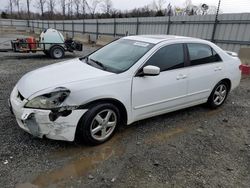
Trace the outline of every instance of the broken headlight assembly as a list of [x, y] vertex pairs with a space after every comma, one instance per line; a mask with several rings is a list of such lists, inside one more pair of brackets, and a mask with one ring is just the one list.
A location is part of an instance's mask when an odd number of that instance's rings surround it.
[[55, 90], [50, 93], [39, 96], [32, 99], [26, 103], [25, 107], [28, 108], [45, 109], [55, 109], [61, 107], [61, 106], [65, 100], [69, 95], [71, 91], [65, 88], [56, 88]]

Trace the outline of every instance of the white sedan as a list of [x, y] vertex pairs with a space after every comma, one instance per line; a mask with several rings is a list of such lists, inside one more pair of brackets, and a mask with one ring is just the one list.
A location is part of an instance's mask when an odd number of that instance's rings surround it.
[[34, 136], [60, 140], [73, 141], [78, 138], [86, 143], [94, 145], [103, 143], [113, 136], [119, 125], [124, 124], [130, 124], [136, 121], [173, 111], [205, 103], [214, 108], [221, 106], [227, 98], [229, 92], [238, 86], [241, 78], [240, 61], [233, 53], [227, 53], [213, 43], [199, 39], [177, 36], [145, 35], [143, 36], [129, 36], [113, 42], [85, 57], [71, 60], [41, 68], [31, 72], [22, 77], [13, 90], [10, 97], [9, 103], [12, 110], [20, 127]]

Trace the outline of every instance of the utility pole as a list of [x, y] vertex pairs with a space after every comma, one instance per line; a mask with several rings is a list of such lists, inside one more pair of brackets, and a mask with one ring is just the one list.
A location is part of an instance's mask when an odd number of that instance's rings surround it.
[[216, 14], [216, 20], [218, 20], [218, 16], [220, 8], [221, 2], [221, 0], [219, 0], [219, 1]]
[[218, 19], [219, 9], [220, 11], [221, 0], [219, 0], [216, 14], [214, 26], [213, 30], [212, 37], [211, 41], [214, 42], [215, 42], [215, 35], [218, 22], [219, 22]]

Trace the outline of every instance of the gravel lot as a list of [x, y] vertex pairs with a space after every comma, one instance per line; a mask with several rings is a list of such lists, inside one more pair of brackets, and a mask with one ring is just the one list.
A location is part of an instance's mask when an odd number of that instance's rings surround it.
[[[7, 101], [11, 91], [17, 81], [26, 73], [37, 68], [58, 62], [48, 58], [42, 54], [22, 54], [0, 53], [0, 147], [0, 187], [16, 187], [20, 188], [39, 187], [228, 187], [249, 187], [250, 183], [250, 77], [245, 77], [238, 88], [230, 94], [224, 106], [216, 110], [210, 110], [203, 106], [199, 106], [144, 120], [122, 128], [109, 142], [97, 147], [89, 147], [73, 143], [63, 142], [34, 138], [19, 128], [14, 118], [9, 111]], [[67, 55], [66, 60], [94, 51], [94, 47], [85, 47], [83, 53]], [[2, 36], [0, 42], [12, 36]]]

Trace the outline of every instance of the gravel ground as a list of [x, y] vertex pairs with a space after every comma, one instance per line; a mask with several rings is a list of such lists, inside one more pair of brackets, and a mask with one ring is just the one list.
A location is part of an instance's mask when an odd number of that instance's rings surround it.
[[[72, 143], [55, 141], [35, 138], [19, 128], [14, 118], [8, 110], [7, 100], [12, 89], [17, 81], [26, 73], [37, 68], [57, 62], [46, 57], [42, 54], [22, 54], [0, 53], [0, 110], [0, 187], [16, 187], [20, 188], [39, 187], [228, 187], [249, 187], [250, 183], [250, 77], [244, 78], [239, 87], [230, 94], [225, 104], [217, 110], [210, 110], [203, 106], [199, 106], [144, 120], [122, 128], [108, 143], [95, 147], [89, 147]], [[67, 55], [66, 60], [94, 51], [94, 47], [85, 47], [83, 53]], [[12, 37], [5, 36], [0, 39], [0, 42]]]

